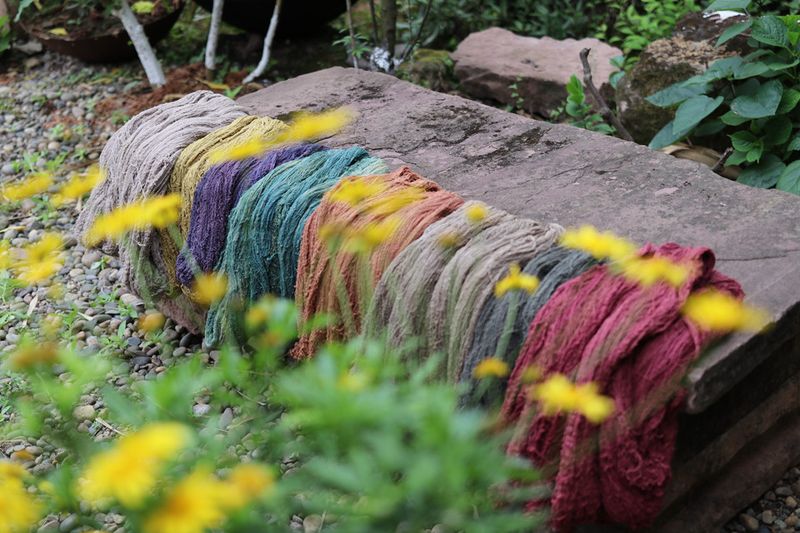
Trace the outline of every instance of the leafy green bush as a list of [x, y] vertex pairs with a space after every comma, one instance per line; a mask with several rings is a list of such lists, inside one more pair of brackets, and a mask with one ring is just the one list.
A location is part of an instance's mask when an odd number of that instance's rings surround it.
[[620, 47], [627, 60], [628, 66], [635, 61], [641, 51], [652, 41], [670, 36], [678, 20], [690, 12], [697, 11], [701, 8], [694, 0], [643, 0], [639, 2], [631, 2], [624, 0], [612, 0], [608, 6], [611, 11], [617, 13], [612, 25], [605, 23], [600, 26], [596, 36], [600, 39]]
[[[674, 120], [667, 124], [651, 141], [650, 148], [661, 148], [687, 137], [700, 137], [723, 133], [730, 139], [733, 152], [726, 162], [746, 167], [737, 180], [755, 187], [769, 188], [773, 187], [800, 194], [800, 130], [798, 126], [800, 95], [800, 75], [797, 68], [800, 63], [798, 44], [800, 37], [800, 16], [785, 16], [765, 15], [732, 25], [719, 39], [718, 45], [746, 32], [753, 51], [744, 57], [736, 56], [717, 60], [703, 73], [651, 95], [647, 101], [662, 107], [678, 106]], [[717, 0], [709, 9], [746, 8], [749, 0]]]

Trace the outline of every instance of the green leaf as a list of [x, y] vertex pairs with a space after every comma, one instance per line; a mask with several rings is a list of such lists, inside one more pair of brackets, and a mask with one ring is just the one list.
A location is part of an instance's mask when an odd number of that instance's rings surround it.
[[750, 163], [757, 162], [759, 161], [763, 152], [763, 143], [759, 142], [753, 148], [747, 152], [746, 157], [746, 161]]
[[762, 85], [761, 85], [754, 95], [743, 95], [739, 96], [732, 101], [730, 105], [731, 110], [740, 116], [746, 118], [761, 118], [775, 115], [783, 93], [783, 87], [780, 81], [772, 80]]
[[781, 101], [776, 112], [778, 114], [783, 114], [788, 113], [794, 109], [800, 101], [800, 91], [793, 88], [788, 88], [790, 89], [785, 89], [781, 99]]
[[753, 148], [758, 139], [755, 135], [748, 131], [740, 131], [729, 136], [731, 139], [733, 147], [738, 151], [747, 152]]
[[764, 129], [766, 133], [763, 138], [764, 144], [767, 146], [778, 146], [784, 144], [789, 138], [792, 132], [792, 122], [787, 116], [778, 116], [768, 121]]
[[737, 126], [742, 124], [748, 121], [749, 119], [744, 118], [731, 111], [728, 111], [719, 118], [725, 124], [733, 126]]
[[716, 46], [720, 46], [750, 28], [753, 22], [752, 19], [746, 21], [733, 24], [724, 30], [716, 42]]
[[735, 151], [727, 160], [726, 165], [739, 165], [746, 161], [746, 152]]
[[673, 126], [673, 134], [683, 136], [687, 134], [706, 117], [715, 111], [722, 103], [724, 99], [721, 95], [714, 99], [704, 95], [697, 95], [683, 102], [677, 109]]
[[800, 195], [800, 161], [794, 161], [785, 168], [781, 174], [776, 184], [777, 188], [780, 190]]
[[132, 11], [137, 14], [148, 14], [152, 13], [155, 7], [154, 2], [150, 1], [137, 1], [130, 5]]
[[770, 188], [776, 185], [777, 182], [786, 167], [784, 163], [779, 158], [773, 154], [767, 154], [758, 164], [750, 166], [742, 171], [737, 180], [738, 182], [755, 187], [762, 188]]
[[659, 107], [669, 107], [684, 101], [691, 97], [703, 94], [709, 89], [710, 85], [706, 83], [685, 85], [685, 81], [670, 86], [651, 95], [645, 98], [648, 102]]
[[566, 89], [569, 95], [569, 99], [577, 104], [580, 104], [584, 102], [585, 98], [583, 87], [576, 75], [572, 75], [569, 82], [566, 86]]
[[703, 11], [710, 12], [728, 10], [745, 10], [751, 2], [751, 0], [715, 0]]
[[732, 76], [736, 68], [743, 63], [744, 60], [739, 56], [730, 57], [719, 59], [712, 63], [704, 73], [690, 78], [693, 83], [716, 81], [722, 79]]
[[800, 151], [800, 134], [798, 134], [791, 140], [786, 149], [788, 151]]
[[682, 138], [685, 135], [675, 135], [673, 131], [673, 121], [671, 121], [663, 127], [652, 139], [649, 144], [649, 148], [656, 150], [673, 144]]
[[725, 127], [725, 123], [718, 119], [714, 119], [701, 124], [694, 130], [693, 135], [700, 137], [704, 136], [713, 135], [722, 131]]
[[756, 76], [760, 76], [772, 69], [765, 63], [760, 61], [755, 61], [753, 62], [747, 62], [740, 65], [734, 70], [734, 79], [744, 79]]
[[788, 29], [781, 19], [773, 15], [766, 15], [755, 19], [752, 26], [751, 35], [752, 38], [762, 43], [773, 46], [788, 47], [790, 43], [788, 33]]

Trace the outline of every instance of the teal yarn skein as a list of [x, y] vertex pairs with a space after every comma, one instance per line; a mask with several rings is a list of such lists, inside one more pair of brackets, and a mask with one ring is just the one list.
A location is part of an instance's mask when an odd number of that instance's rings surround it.
[[341, 179], [348, 176], [386, 173], [387, 168], [382, 159], [371, 157], [362, 147], [322, 151], [285, 164], [275, 169], [243, 194], [235, 208], [231, 211], [225, 248], [215, 270], [227, 277], [228, 285], [226, 295], [209, 310], [205, 329], [206, 345], [218, 345], [228, 333], [241, 345], [246, 339], [241, 317], [245, 304], [267, 294], [290, 298], [294, 296], [297, 264], [303, 228], [307, 220], [322, 200], [323, 195]]

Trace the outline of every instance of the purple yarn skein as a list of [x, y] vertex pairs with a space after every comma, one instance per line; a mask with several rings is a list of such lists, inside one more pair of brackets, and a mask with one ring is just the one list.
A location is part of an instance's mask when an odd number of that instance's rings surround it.
[[301, 144], [271, 151], [262, 157], [222, 163], [211, 167], [203, 176], [196, 189], [193, 201], [189, 232], [176, 264], [177, 279], [183, 286], [189, 286], [195, 277], [186, 254], [192, 255], [201, 272], [211, 272], [215, 267], [225, 245], [229, 215], [241, 196], [252, 186], [277, 167], [287, 162], [305, 157], [316, 152], [327, 148], [317, 144]]

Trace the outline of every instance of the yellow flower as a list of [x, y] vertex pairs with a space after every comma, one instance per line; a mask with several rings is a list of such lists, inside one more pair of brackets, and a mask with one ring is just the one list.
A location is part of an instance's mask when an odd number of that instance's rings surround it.
[[559, 374], [554, 374], [541, 384], [531, 387], [532, 397], [539, 401], [542, 413], [547, 416], [562, 412], [573, 412], [580, 413], [591, 422], [596, 424], [601, 422], [612, 414], [614, 407], [613, 400], [598, 393], [597, 385], [593, 383], [587, 383], [580, 385], [573, 384], [566, 376]]
[[242, 463], [233, 468], [224, 483], [225, 489], [222, 494], [225, 508], [236, 510], [241, 508], [270, 490], [275, 485], [275, 477], [272, 471], [263, 465], [252, 463]]
[[631, 242], [617, 236], [609, 232], [600, 232], [595, 228], [589, 225], [580, 227], [576, 230], [569, 230], [564, 233], [561, 238], [561, 245], [565, 247], [581, 250], [600, 260], [605, 259], [610, 259], [616, 261], [628, 258], [636, 252], [636, 246]]
[[142, 1], [137, 1], [131, 4], [131, 9], [134, 13], [139, 14], [148, 14], [152, 13], [155, 6], [154, 2], [141, 0]]
[[656, 283], [662, 281], [676, 288], [680, 287], [685, 282], [689, 275], [689, 269], [686, 265], [678, 264], [666, 258], [660, 257], [648, 257], [644, 258], [632, 257], [626, 260], [622, 260], [619, 267], [623, 276], [646, 287], [651, 286]]
[[20, 533], [31, 531], [41, 515], [42, 507], [29, 493], [19, 477], [8, 476], [0, 477], [0, 524], [0, 533]]
[[21, 346], [14, 351], [8, 358], [8, 363], [10, 368], [15, 371], [19, 371], [40, 365], [49, 365], [55, 363], [58, 359], [58, 347], [55, 343], [49, 342], [44, 342], [40, 343], [33, 343]]
[[525, 384], [529, 384], [537, 382], [542, 379], [543, 375], [542, 371], [539, 367], [534, 365], [529, 365], [531, 366], [526, 367], [521, 376], [521, 382]]
[[254, 137], [242, 143], [229, 148], [218, 148], [213, 150], [209, 153], [208, 160], [211, 164], [218, 164], [227, 161], [237, 161], [259, 156], [269, 149], [270, 143], [265, 139], [258, 137]]
[[4, 186], [0, 191], [0, 194], [10, 201], [17, 201], [25, 199], [44, 192], [52, 185], [53, 181], [52, 175], [46, 172], [42, 172], [33, 175], [18, 183]]
[[150, 424], [133, 433], [121, 437], [111, 448], [92, 457], [80, 480], [79, 490], [82, 498], [93, 504], [103, 504], [113, 498], [128, 508], [136, 508], [149, 496], [157, 484], [158, 476], [167, 460], [172, 458], [190, 442], [190, 431], [180, 423], [160, 422]]
[[227, 289], [227, 279], [224, 274], [214, 273], [207, 274], [205, 273], [197, 276], [193, 285], [192, 292], [192, 298], [202, 305], [209, 306], [220, 300], [225, 296]]
[[330, 193], [329, 199], [334, 202], [347, 204], [351, 206], [356, 206], [364, 200], [381, 193], [387, 188], [385, 184], [379, 180], [362, 177], [350, 177], [340, 182]]
[[398, 229], [401, 222], [398, 217], [388, 217], [382, 221], [369, 224], [359, 230], [348, 232], [344, 245], [344, 249], [356, 253], [368, 253], [381, 244], [391, 238]]
[[338, 132], [350, 123], [354, 118], [353, 112], [346, 108], [339, 108], [318, 113], [311, 113], [305, 112], [296, 114], [292, 123], [283, 131], [279, 134], [277, 139], [279, 143], [291, 143], [318, 139], [332, 135]]
[[368, 383], [368, 379], [366, 375], [360, 372], [351, 371], [353, 372], [345, 372], [340, 375], [337, 386], [341, 389], [352, 392], [358, 392], [364, 389]]
[[374, 206], [369, 209], [370, 213], [376, 215], [390, 215], [409, 205], [424, 199], [425, 195], [425, 191], [419, 187], [407, 187], [393, 194], [391, 194], [384, 198]]
[[461, 242], [461, 238], [457, 233], [453, 232], [447, 232], [442, 234], [438, 237], [437, 242], [441, 247], [446, 249], [458, 247]]
[[106, 178], [103, 172], [98, 165], [93, 165], [83, 174], [74, 174], [71, 178], [59, 191], [51, 200], [52, 204], [57, 207], [69, 201], [83, 197], [90, 192], [100, 183]]
[[49, 278], [57, 272], [62, 267], [62, 254], [63, 240], [57, 233], [45, 233], [39, 241], [28, 245], [22, 249], [22, 258], [11, 267], [16, 271], [19, 279], [28, 284], [33, 284]]
[[334, 222], [330, 223], [327, 223], [321, 226], [319, 230], [319, 238], [326, 243], [332, 245], [336, 244], [345, 235], [346, 229], [346, 225], [338, 222]]
[[518, 264], [515, 263], [509, 266], [509, 274], [496, 283], [495, 288], [495, 296], [499, 298], [503, 296], [507, 293], [514, 290], [522, 290], [530, 294], [536, 290], [539, 284], [538, 277], [531, 275], [522, 273]]
[[702, 328], [711, 331], [722, 333], [739, 330], [759, 332], [769, 323], [769, 315], [763, 310], [749, 306], [730, 295], [716, 290], [705, 290], [693, 294], [688, 297], [682, 308], [682, 314]]
[[245, 324], [248, 329], [253, 330], [263, 326], [269, 318], [269, 313], [264, 305], [253, 305], [247, 311], [245, 317]]
[[61, 27], [57, 27], [50, 30], [49, 31], [50, 34], [58, 36], [67, 36], [68, 34], [67, 30], [65, 28]]
[[476, 203], [466, 208], [465, 213], [468, 220], [473, 223], [478, 223], [484, 220], [488, 215], [488, 209], [484, 204], [480, 203]]
[[167, 494], [163, 504], [145, 519], [143, 526], [143, 533], [202, 533], [210, 529], [220, 527], [225, 520], [223, 491], [224, 485], [210, 473], [203, 470], [198, 470], [181, 479]]
[[11, 246], [8, 240], [2, 239], [4, 240], [0, 240], [0, 270], [7, 270], [12, 264]]
[[480, 361], [473, 371], [473, 376], [478, 379], [482, 379], [488, 377], [496, 377], [501, 378], [507, 376], [509, 372], [509, 367], [507, 363], [496, 357], [490, 357]]
[[7, 460], [0, 460], [0, 481], [8, 479], [22, 479], [27, 477], [28, 473], [25, 468], [18, 464]]
[[139, 329], [145, 332], [150, 333], [160, 330], [163, 326], [166, 320], [164, 315], [159, 312], [152, 312], [143, 315], [139, 318], [138, 325]]
[[95, 245], [105, 240], [118, 241], [129, 232], [135, 230], [142, 230], [149, 227], [164, 228], [178, 221], [181, 196], [177, 194], [153, 197], [146, 200], [120, 207], [105, 215], [97, 217], [94, 223], [87, 233], [86, 240], [89, 245]]

